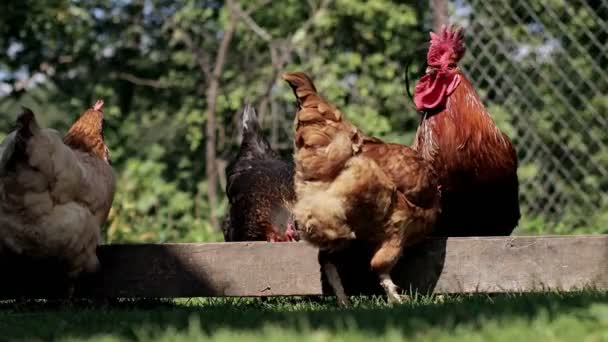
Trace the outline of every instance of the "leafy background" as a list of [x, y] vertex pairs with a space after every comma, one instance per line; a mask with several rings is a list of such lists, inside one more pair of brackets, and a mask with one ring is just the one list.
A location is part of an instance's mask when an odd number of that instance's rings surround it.
[[[31, 108], [45, 125], [64, 130], [86, 108], [99, 98], [106, 100], [106, 136], [120, 184], [105, 232], [105, 242], [221, 241], [217, 226], [226, 210], [224, 168], [239, 146], [238, 116], [246, 101], [255, 104], [264, 128], [274, 147], [289, 156], [293, 107], [292, 93], [280, 79], [281, 72], [298, 69], [311, 73], [322, 92], [366, 132], [391, 141], [410, 144], [419, 119], [407, 95], [404, 80], [405, 66], [411, 58], [410, 72], [414, 77], [422, 72], [424, 51], [418, 48], [426, 42], [433, 23], [433, 9], [428, 1], [348, 0], [271, 1], [138, 0], [4, 1], [0, 6], [0, 92], [0, 139], [9, 131], [22, 104]], [[592, 124], [598, 116], [606, 117], [608, 102], [606, 81], [585, 58], [601, 54], [596, 48], [573, 55], [554, 53], [541, 58], [534, 56], [517, 61], [494, 53], [501, 46], [510, 51], [520, 51], [527, 38], [521, 31], [539, 20], [522, 14], [523, 22], [512, 20], [501, 23], [500, 30], [493, 32], [492, 11], [475, 1], [451, 1], [447, 7], [451, 20], [472, 28], [467, 38], [470, 47], [464, 65], [500, 126], [513, 138], [519, 149], [524, 215], [517, 234], [606, 233], [608, 217], [606, 191], [608, 183], [597, 165], [608, 168], [607, 137], [601, 126]], [[566, 8], [556, 7], [575, 39], [587, 39], [586, 33], [607, 10], [600, 5], [574, 15]], [[578, 87], [583, 94], [592, 83], [595, 96], [576, 96], [554, 69], [565, 61], [576, 68], [563, 68], [563, 73], [588, 77]], [[547, 150], [541, 159], [530, 157], [533, 146], [524, 139], [531, 131]], [[511, 95], [513, 86], [527, 83], [517, 78], [534, 73], [533, 92], [522, 86], [519, 97]], [[573, 171], [565, 183], [538, 170], [554, 170], [558, 176], [561, 168]], [[568, 152], [584, 157], [585, 163], [577, 163], [561, 157], [566, 147]], [[555, 193], [568, 200], [542, 205]], [[541, 15], [540, 0], [527, 1]], [[596, 38], [605, 43], [607, 34], [601, 33]], [[568, 52], [568, 38], [559, 43]], [[605, 55], [593, 61], [606, 65]], [[490, 39], [500, 44], [488, 49]], [[576, 107], [576, 116], [564, 108]], [[545, 21], [554, 24], [555, 18], [547, 17]], [[582, 120], [590, 125], [576, 126]]]

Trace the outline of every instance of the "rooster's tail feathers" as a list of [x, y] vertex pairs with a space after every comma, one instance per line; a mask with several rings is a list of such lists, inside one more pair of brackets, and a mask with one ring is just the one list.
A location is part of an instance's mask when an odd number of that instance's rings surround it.
[[304, 102], [309, 95], [316, 95], [317, 91], [311, 78], [306, 74], [302, 72], [292, 72], [283, 74], [282, 77], [290, 86], [294, 92], [294, 94], [298, 100], [298, 104], [301, 106], [305, 103]]
[[313, 82], [309, 76], [301, 72], [294, 72], [292, 73], [287, 73], [282, 76], [285, 81], [287, 81], [293, 90], [297, 100], [299, 108], [297, 120], [300, 122], [312, 122], [320, 120], [329, 120], [338, 122], [342, 120], [342, 113], [334, 106], [318, 95]]
[[247, 104], [244, 109], [242, 115], [241, 124], [242, 122], [243, 132], [257, 132], [259, 128], [258, 118], [255, 109], [249, 104]]
[[243, 110], [241, 118], [242, 129], [241, 142], [241, 152], [245, 153], [252, 158], [259, 158], [276, 155], [272, 149], [268, 141], [264, 135], [258, 120], [256, 112], [253, 106], [247, 104]]
[[23, 107], [23, 111], [17, 118], [13, 132], [6, 137], [4, 141], [0, 145], [0, 174], [4, 172], [8, 166], [12, 164], [16, 160], [22, 158], [25, 154], [27, 141], [40, 129], [35, 117], [35, 115], [30, 109]]
[[40, 129], [40, 128], [36, 120], [35, 114], [28, 108], [22, 107], [23, 112], [19, 115], [16, 121], [16, 129], [18, 133], [19, 138], [25, 140], [29, 139], [32, 135]]

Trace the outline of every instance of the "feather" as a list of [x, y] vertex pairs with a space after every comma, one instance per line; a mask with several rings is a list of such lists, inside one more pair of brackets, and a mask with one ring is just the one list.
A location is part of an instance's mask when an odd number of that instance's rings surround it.
[[33, 112], [24, 107], [24, 112], [17, 118], [15, 130], [0, 144], [0, 196], [3, 200], [0, 206], [0, 250], [7, 250], [25, 257], [34, 258], [53, 258], [66, 264], [69, 276], [74, 277], [83, 271], [94, 271], [99, 264], [95, 252], [100, 239], [100, 228], [107, 218], [115, 191], [115, 178], [111, 167], [101, 156], [89, 147], [97, 148], [99, 143], [107, 150], [100, 131], [102, 117], [90, 115], [91, 110], [84, 113], [76, 123], [80, 130], [72, 130], [72, 141], [86, 141], [77, 135], [81, 132], [97, 140], [95, 145], [79, 144], [77, 149], [65, 144], [57, 132], [51, 129], [40, 128]]
[[[371, 268], [378, 274], [380, 283], [385, 289], [390, 302], [399, 302], [400, 300], [390, 276], [390, 271], [401, 254], [403, 245], [416, 243], [429, 233], [435, 223], [439, 208], [439, 194], [433, 170], [413, 149], [402, 145], [384, 143], [379, 139], [364, 136], [338, 109], [319, 95], [310, 77], [300, 71], [282, 75], [294, 92], [299, 109], [296, 115], [295, 150], [296, 173], [295, 178], [296, 198], [294, 213], [304, 239], [324, 251], [338, 252], [356, 240], [366, 242], [376, 250], [370, 261]], [[333, 272], [333, 264], [323, 263], [324, 271], [332, 276], [331, 284], [341, 304], [348, 304], [338, 275]]]
[[4, 139], [0, 145], [0, 177], [6, 172], [7, 165], [11, 159], [14, 153], [16, 144], [17, 136], [17, 132], [12, 132]]
[[465, 54], [463, 30], [443, 27], [439, 35], [431, 33], [431, 41], [426, 62], [433, 67], [416, 84], [414, 99], [417, 108], [426, 112], [417, 131], [414, 146], [426, 160], [432, 163], [437, 173], [442, 191], [442, 211], [434, 234], [440, 236], [480, 236], [509, 235], [515, 228], [520, 218], [516, 152], [509, 138], [498, 129], [469, 80], [454, 64]]

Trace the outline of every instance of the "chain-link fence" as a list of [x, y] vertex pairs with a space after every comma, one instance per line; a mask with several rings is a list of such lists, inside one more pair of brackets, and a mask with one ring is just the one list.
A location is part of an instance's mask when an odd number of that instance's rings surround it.
[[468, 53], [461, 65], [474, 84], [493, 116], [513, 140], [519, 152], [521, 201], [523, 218], [519, 230], [531, 232], [541, 225], [553, 232], [606, 232], [608, 225], [608, 148], [608, 0], [556, 0], [552, 1], [534, 0], [509, 1], [505, 0], [456, 0], [448, 2], [448, 21], [466, 28]]

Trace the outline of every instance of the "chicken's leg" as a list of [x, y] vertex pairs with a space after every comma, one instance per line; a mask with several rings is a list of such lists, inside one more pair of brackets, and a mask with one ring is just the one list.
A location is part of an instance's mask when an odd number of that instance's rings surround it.
[[334, 264], [324, 259], [322, 267], [327, 277], [328, 281], [334, 292], [337, 298], [338, 305], [342, 307], [346, 307], [350, 306], [350, 301], [346, 295], [338, 272]]
[[371, 261], [371, 268], [378, 274], [381, 286], [383, 287], [387, 295], [389, 304], [403, 303], [398, 293], [398, 288], [392, 280], [390, 275], [391, 271], [397, 262], [402, 252], [402, 238], [399, 234], [395, 234], [388, 240], [383, 243], [374, 255]]
[[379, 276], [381, 286], [382, 286], [387, 294], [389, 304], [401, 304], [402, 300], [398, 292], [398, 286], [392, 281], [390, 273], [380, 273]]

